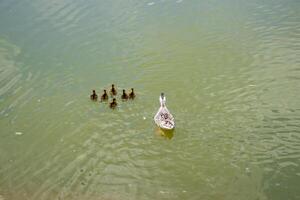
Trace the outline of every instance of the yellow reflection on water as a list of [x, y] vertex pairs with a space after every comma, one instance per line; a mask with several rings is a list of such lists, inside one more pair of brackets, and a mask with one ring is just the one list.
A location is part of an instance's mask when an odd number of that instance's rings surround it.
[[159, 127], [157, 127], [156, 132], [157, 134], [164, 137], [168, 139], [172, 139], [174, 135], [174, 129], [170, 130], [162, 129]]

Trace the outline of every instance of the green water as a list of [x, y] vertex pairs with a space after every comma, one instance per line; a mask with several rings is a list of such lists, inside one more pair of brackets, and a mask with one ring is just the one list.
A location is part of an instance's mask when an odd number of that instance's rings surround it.
[[[265, 200], [300, 199], [300, 5], [298, 0], [224, 0], [205, 1], [201, 0], [77, 0], [0, 0], [0, 200], [48, 199], [97, 200], [151, 200], [158, 199], [199, 200]], [[107, 104], [92, 102], [88, 99], [92, 89], [99, 92], [116, 83], [119, 93], [124, 89], [135, 88], [137, 97], [134, 101], [120, 102], [117, 110], [110, 110]], [[176, 121], [176, 130], [168, 137], [161, 136], [152, 119], [159, 106], [158, 96], [162, 91], [166, 94], [168, 107]]]

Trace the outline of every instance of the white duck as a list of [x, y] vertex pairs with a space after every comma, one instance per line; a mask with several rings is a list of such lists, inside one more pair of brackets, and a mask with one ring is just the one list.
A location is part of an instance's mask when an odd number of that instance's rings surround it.
[[154, 118], [155, 123], [162, 129], [171, 130], [175, 128], [175, 123], [174, 118], [167, 108], [166, 105], [166, 98], [164, 95], [164, 93], [161, 93], [159, 100], [160, 100], [160, 107]]

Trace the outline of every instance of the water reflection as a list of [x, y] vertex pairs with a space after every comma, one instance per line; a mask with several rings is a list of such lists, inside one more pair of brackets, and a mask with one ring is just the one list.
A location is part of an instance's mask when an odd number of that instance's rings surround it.
[[174, 131], [175, 129], [170, 130], [162, 129], [158, 127], [157, 128], [156, 133], [159, 135], [164, 137], [168, 139], [172, 139], [174, 135]]

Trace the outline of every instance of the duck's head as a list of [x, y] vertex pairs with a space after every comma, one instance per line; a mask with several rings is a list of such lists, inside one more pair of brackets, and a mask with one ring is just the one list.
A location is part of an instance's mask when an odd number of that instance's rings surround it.
[[115, 97], [114, 99], [113, 97], [113, 103], [117, 102], [116, 101]]
[[105, 94], [106, 92], [105, 88], [104, 90], [103, 90]]
[[134, 92], [134, 88], [131, 88], [131, 91]]
[[94, 93], [92, 94], [95, 94], [95, 90], [91, 91]]
[[123, 89], [123, 94], [125, 94], [125, 89]]
[[165, 100], [166, 102], [164, 93], [161, 93], [160, 100], [159, 98], [161, 106], [164, 107], [165, 105]]
[[112, 88], [114, 88], [114, 84], [112, 84]]

